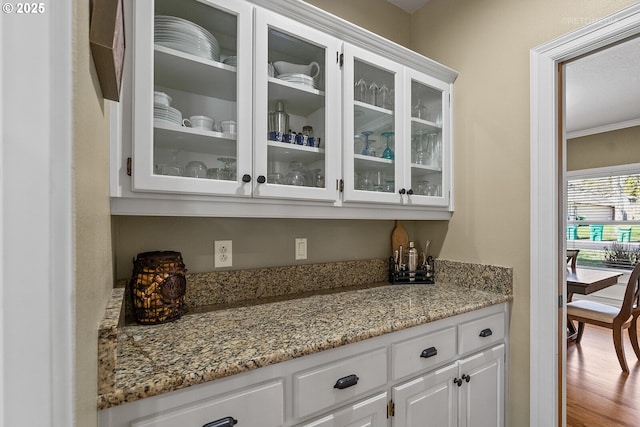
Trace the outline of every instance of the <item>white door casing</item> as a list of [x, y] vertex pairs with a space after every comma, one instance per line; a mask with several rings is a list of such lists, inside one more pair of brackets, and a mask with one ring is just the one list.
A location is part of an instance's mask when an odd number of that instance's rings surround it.
[[[557, 425], [558, 415], [558, 362], [566, 363], [564, 349], [558, 348], [558, 333], [566, 334], [564, 325], [558, 325], [557, 306], [558, 297], [556, 284], [559, 276], [559, 251], [563, 250], [559, 243], [558, 230], [562, 229], [564, 219], [558, 214], [561, 198], [558, 190], [560, 181], [565, 178], [558, 175], [559, 149], [566, 150], [563, 129], [561, 142], [557, 140], [560, 112], [558, 106], [558, 65], [562, 63], [640, 33], [640, 4], [636, 4], [535, 48], [530, 51], [530, 69], [531, 73], [530, 92], [531, 97], [530, 110], [530, 152], [531, 184], [530, 191], [531, 213], [530, 224], [530, 354], [535, 355], [530, 361], [530, 426], [544, 427]], [[562, 401], [566, 400], [563, 378]], [[563, 301], [566, 301], [566, 287], [563, 293]], [[563, 414], [563, 425], [567, 422]], [[567, 170], [563, 163], [562, 170]]]

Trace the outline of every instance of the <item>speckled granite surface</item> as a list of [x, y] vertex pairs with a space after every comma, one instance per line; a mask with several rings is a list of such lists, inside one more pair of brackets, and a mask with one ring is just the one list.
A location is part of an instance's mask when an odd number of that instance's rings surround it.
[[[512, 300], [511, 282], [507, 283], [509, 272], [496, 273], [495, 277], [506, 281], [493, 287], [490, 283], [474, 286], [482, 277], [487, 278], [480, 266], [458, 265], [454, 263], [445, 268], [450, 268], [451, 282], [442, 281], [438, 275], [435, 285], [390, 285], [385, 282], [372, 283], [359, 289], [347, 288], [330, 292], [307, 293], [302, 298], [292, 298], [211, 311], [191, 313], [171, 323], [148, 326], [129, 325], [119, 327], [117, 334], [117, 361], [114, 384], [98, 396], [98, 408], [102, 409], [231, 375], [448, 317]], [[461, 275], [468, 275], [466, 280], [458, 279], [456, 271]]]

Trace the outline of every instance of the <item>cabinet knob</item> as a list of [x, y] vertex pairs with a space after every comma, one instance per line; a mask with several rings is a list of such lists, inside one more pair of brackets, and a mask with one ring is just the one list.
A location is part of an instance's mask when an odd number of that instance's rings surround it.
[[235, 425], [238, 421], [232, 417], [229, 416], [212, 422], [207, 423], [201, 427], [229, 427]]
[[410, 195], [414, 194], [413, 190], [411, 189], [410, 188], [407, 192], [408, 195]]
[[266, 181], [266, 180], [265, 176], [261, 175], [259, 175], [257, 179], [257, 182], [261, 184], [265, 183]]
[[247, 174], [244, 174], [242, 178], [242, 181], [245, 183], [247, 183], [251, 181], [251, 175]]
[[359, 379], [356, 374], [352, 374], [342, 378], [338, 379], [334, 386], [334, 388], [341, 389], [343, 389], [356, 385]]
[[402, 188], [399, 190], [399, 194], [404, 195], [406, 192], [405, 188]]
[[470, 382], [471, 377], [469, 375], [465, 374], [463, 374], [461, 378], [467, 382], [467, 383]]
[[[454, 378], [453, 380], [454, 384], [456, 384], [459, 388], [462, 384], [463, 380], [458, 378]], [[205, 425], [204, 427], [206, 427]]]

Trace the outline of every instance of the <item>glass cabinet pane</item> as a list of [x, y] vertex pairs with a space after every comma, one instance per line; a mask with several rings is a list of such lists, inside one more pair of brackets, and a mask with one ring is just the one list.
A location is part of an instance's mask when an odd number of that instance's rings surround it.
[[391, 193], [395, 193], [395, 105], [394, 99], [396, 91], [394, 73], [381, 69], [355, 58], [354, 65], [354, 95], [352, 112], [354, 125], [354, 186], [356, 190]]
[[326, 108], [325, 85], [325, 74], [321, 72], [325, 67], [325, 47], [316, 45], [308, 41], [293, 37], [277, 29], [268, 28], [268, 111], [266, 119], [268, 124], [267, 143], [267, 183], [290, 186], [316, 187], [325, 188], [326, 165], [324, 145], [326, 132], [325, 115]]
[[156, 174], [185, 176], [192, 178], [237, 181], [236, 161], [238, 154], [237, 137], [236, 44], [237, 24], [235, 16], [195, 1], [188, 4], [157, 0], [154, 22], [154, 161]]
[[443, 191], [442, 185], [443, 157], [443, 135], [442, 128], [443, 118], [442, 91], [434, 88], [415, 80], [411, 80], [411, 186], [414, 196], [421, 196], [442, 197]]
[[[242, 174], [250, 173], [251, 163], [249, 134], [251, 115], [244, 112], [249, 106], [252, 91], [237, 82], [249, 79], [252, 67], [250, 43], [251, 8], [226, 0], [217, 0], [211, 3], [189, 0], [178, 2], [167, 0], [157, 0], [153, 3], [137, 2], [135, 33], [137, 53], [135, 57], [136, 79], [135, 85], [134, 170], [134, 189], [192, 193], [250, 195], [250, 187], [241, 183]], [[238, 142], [244, 140], [245, 148]]]

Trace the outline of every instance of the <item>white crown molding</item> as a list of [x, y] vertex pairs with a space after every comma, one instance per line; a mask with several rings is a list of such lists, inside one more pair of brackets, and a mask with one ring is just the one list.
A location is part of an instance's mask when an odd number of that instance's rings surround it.
[[609, 132], [623, 129], [638, 126], [640, 126], [640, 118], [636, 119], [595, 127], [593, 128], [570, 132], [566, 134], [566, 139], [572, 139], [596, 134]]
[[316, 7], [300, 0], [248, 0], [253, 4], [290, 18], [359, 47], [368, 49], [435, 77], [448, 83], [453, 83], [458, 76], [458, 72], [444, 65], [423, 56], [407, 48]]

